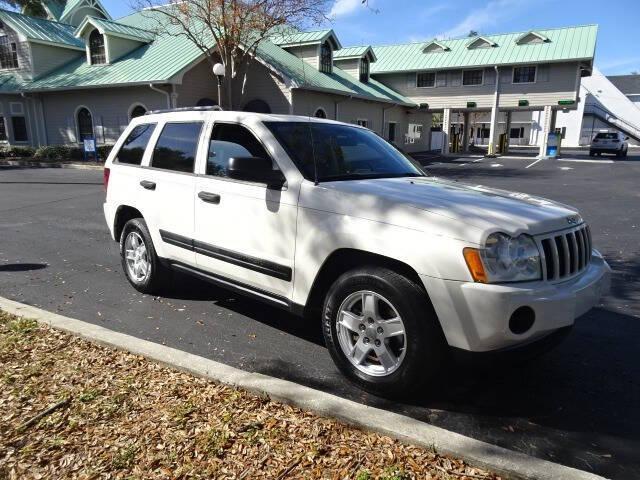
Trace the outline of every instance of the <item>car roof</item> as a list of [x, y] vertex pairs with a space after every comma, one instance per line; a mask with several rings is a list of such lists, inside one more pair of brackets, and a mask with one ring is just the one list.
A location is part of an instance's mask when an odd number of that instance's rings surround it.
[[[149, 112], [145, 115], [134, 119], [137, 123], [147, 123], [155, 121], [165, 121], [169, 119], [178, 121], [192, 119], [208, 119], [238, 122], [305, 122], [339, 124], [345, 124], [334, 120], [318, 118], [313, 116], [272, 114], [236, 111], [206, 110], [194, 108], [192, 109], [180, 109]], [[348, 124], [348, 125], [361, 128], [356, 125]]]

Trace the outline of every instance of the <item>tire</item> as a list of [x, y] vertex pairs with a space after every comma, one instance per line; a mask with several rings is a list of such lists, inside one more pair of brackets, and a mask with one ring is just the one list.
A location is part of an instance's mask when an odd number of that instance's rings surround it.
[[590, 150], [589, 155], [590, 157], [594, 157], [595, 156], [595, 152], [591, 151]]
[[[140, 292], [146, 294], [159, 294], [170, 284], [171, 272], [169, 268], [162, 264], [156, 253], [146, 222], [141, 218], [135, 218], [127, 222], [123, 228], [120, 240], [120, 252], [122, 267], [126, 277], [133, 287]], [[142, 245], [143, 249], [137, 251], [137, 263], [141, 268], [144, 263], [144, 269], [133, 267], [130, 262], [136, 263], [135, 259], [127, 259], [127, 250], [136, 250], [136, 245], [134, 240], [138, 242], [138, 246]]]
[[[377, 395], [390, 398], [400, 398], [419, 392], [441, 369], [447, 350], [447, 344], [435, 312], [424, 289], [411, 280], [389, 269], [380, 267], [366, 267], [347, 272], [338, 278], [327, 293], [323, 309], [323, 331], [326, 344], [333, 360], [340, 371], [349, 379], [363, 389]], [[345, 317], [354, 330], [344, 327], [342, 322], [338, 326], [338, 319], [342, 311], [357, 312], [352, 316]], [[378, 314], [375, 320], [371, 320], [374, 304], [378, 306]], [[361, 362], [348, 353], [354, 345], [358, 348], [353, 350]], [[386, 369], [380, 358], [386, 358]], [[378, 350], [384, 353], [381, 357], [377, 355]], [[361, 307], [366, 301], [369, 308]], [[364, 350], [370, 352], [364, 357]]]

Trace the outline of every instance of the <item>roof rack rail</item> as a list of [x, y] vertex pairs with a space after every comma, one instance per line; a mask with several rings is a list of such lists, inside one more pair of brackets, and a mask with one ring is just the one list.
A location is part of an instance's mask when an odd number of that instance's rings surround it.
[[154, 110], [146, 112], [145, 116], [147, 115], [176, 112], [205, 111], [223, 111], [222, 107], [215, 105], [217, 106], [206, 106], [186, 107], [167, 109]]

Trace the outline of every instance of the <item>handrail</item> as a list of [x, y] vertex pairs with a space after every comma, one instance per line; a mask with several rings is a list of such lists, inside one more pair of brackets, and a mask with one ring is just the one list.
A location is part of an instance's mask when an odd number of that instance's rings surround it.
[[604, 120], [618, 127], [622, 130], [625, 130], [633, 136], [633, 137], [640, 138], [640, 128], [637, 127], [611, 113], [611, 112], [606, 109], [594, 104], [585, 105], [585, 113], [589, 114], [590, 113], [598, 115], [597, 111], [601, 112], [602, 117], [603, 115]]

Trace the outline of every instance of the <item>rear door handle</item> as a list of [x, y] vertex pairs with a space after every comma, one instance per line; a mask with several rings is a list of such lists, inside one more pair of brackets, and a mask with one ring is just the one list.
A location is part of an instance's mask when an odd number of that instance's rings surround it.
[[154, 182], [144, 180], [140, 182], [140, 185], [144, 188], [148, 190], [152, 190], [152, 191], [156, 189], [156, 183]]
[[210, 203], [218, 205], [219, 204], [221, 199], [220, 195], [208, 192], [202, 191], [198, 193], [198, 197], [203, 201], [207, 203]]

